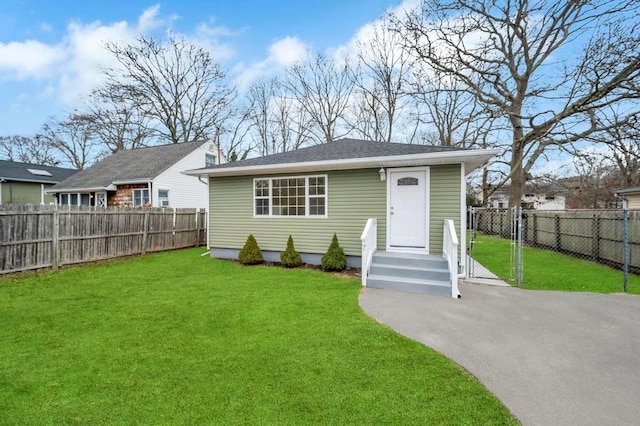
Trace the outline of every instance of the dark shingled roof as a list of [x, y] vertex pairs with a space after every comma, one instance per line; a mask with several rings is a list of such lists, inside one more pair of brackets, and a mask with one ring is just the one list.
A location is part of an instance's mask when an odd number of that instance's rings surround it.
[[119, 151], [109, 156], [87, 169], [83, 170], [54, 186], [53, 189], [105, 188], [115, 181], [137, 181], [144, 182], [154, 178], [205, 143], [204, 141], [165, 145]]
[[[43, 183], [57, 183], [75, 174], [79, 170], [49, 166], [25, 163], [4, 160], [0, 160], [0, 179], [19, 181], [25, 181]], [[37, 170], [48, 172], [52, 176], [38, 174]], [[29, 171], [29, 169], [37, 172], [35, 174]]]
[[348, 159], [375, 157], [383, 157], [440, 152], [460, 151], [467, 149], [427, 145], [415, 145], [396, 143], [379, 142], [351, 139], [341, 139], [332, 142], [282, 153], [221, 164], [210, 168], [219, 169], [239, 167], [262, 166], [278, 164], [287, 164], [307, 162], [315, 162]]

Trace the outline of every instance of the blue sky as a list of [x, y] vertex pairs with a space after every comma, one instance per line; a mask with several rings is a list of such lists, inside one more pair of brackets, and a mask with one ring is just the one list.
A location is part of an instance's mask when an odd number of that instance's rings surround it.
[[102, 45], [105, 40], [133, 40], [137, 34], [161, 35], [169, 30], [182, 34], [207, 49], [230, 71], [230, 75], [238, 84], [243, 85], [262, 75], [276, 72], [301, 57], [308, 50], [324, 51], [344, 47], [355, 37], [358, 31], [384, 14], [386, 10], [399, 5], [399, 0], [262, 0], [206, 1], [172, 0], [160, 2], [132, 0], [56, 0], [0, 0], [0, 135], [20, 134], [32, 136], [49, 117], [62, 118], [66, 112], [79, 105], [83, 96], [100, 81], [98, 67], [110, 64]]

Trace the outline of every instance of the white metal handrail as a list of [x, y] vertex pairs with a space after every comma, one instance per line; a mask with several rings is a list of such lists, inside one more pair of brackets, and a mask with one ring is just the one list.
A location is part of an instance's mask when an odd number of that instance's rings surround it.
[[444, 221], [443, 244], [443, 255], [448, 263], [450, 276], [451, 290], [451, 297], [460, 299], [461, 295], [458, 288], [458, 248], [459, 244], [453, 220], [445, 219]]
[[367, 279], [373, 256], [377, 249], [377, 218], [369, 218], [361, 236], [362, 247], [361, 260], [361, 267], [362, 285], [366, 287]]

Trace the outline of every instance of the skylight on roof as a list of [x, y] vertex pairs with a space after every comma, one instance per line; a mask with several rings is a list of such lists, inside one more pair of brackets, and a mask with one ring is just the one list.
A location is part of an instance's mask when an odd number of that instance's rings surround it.
[[53, 175], [49, 172], [45, 170], [37, 169], [27, 169], [31, 174], [39, 176], [51, 176]]

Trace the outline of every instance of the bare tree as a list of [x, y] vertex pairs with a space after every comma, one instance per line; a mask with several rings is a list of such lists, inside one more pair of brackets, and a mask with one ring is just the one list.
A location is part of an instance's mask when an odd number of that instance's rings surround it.
[[136, 99], [130, 99], [125, 88], [113, 86], [108, 90], [104, 88], [99, 88], [95, 90], [89, 100], [86, 116], [94, 120], [94, 130], [105, 151], [112, 153], [122, 150], [133, 149], [146, 146], [150, 141], [153, 131], [150, 126], [151, 119], [146, 115], [140, 106], [135, 103]]
[[277, 85], [277, 80], [272, 79], [266, 80], [259, 80], [253, 83], [249, 89], [247, 97], [249, 105], [251, 105], [249, 118], [253, 126], [252, 137], [255, 148], [261, 156], [272, 154], [277, 152], [276, 141], [272, 134], [271, 115], [272, 104], [276, 95]]
[[45, 124], [40, 138], [53, 147], [64, 158], [65, 162], [69, 164], [74, 168], [81, 170], [93, 164], [97, 159], [99, 154], [98, 143], [96, 139], [96, 125], [93, 116], [75, 112], [68, 116], [65, 120]]
[[216, 129], [221, 127], [231, 113], [230, 104], [234, 98], [235, 89], [225, 84], [226, 73], [210, 56], [208, 52], [180, 37], [170, 36], [167, 43], [142, 36], [133, 44], [110, 42], [105, 46], [119, 62], [120, 68], [105, 69], [106, 83], [101, 93], [115, 93], [131, 106], [135, 106], [150, 122], [150, 126], [158, 138], [173, 143], [186, 142], [213, 137]]
[[44, 138], [40, 134], [33, 137], [15, 135], [11, 136], [0, 136], [0, 157], [12, 161], [42, 165], [55, 166], [59, 166], [61, 161], [56, 155], [55, 149], [48, 139]]
[[611, 162], [602, 155], [598, 153], [585, 151], [573, 157], [573, 167], [576, 175], [563, 179], [562, 183], [566, 186], [568, 191], [567, 202], [567, 207], [574, 209], [597, 209], [606, 207], [609, 202], [614, 198], [612, 188], [616, 186], [615, 170]]
[[330, 142], [342, 136], [339, 132], [339, 123], [343, 121], [353, 88], [353, 82], [350, 76], [347, 60], [343, 63], [337, 63], [323, 54], [316, 54], [303, 63], [299, 63], [290, 68], [287, 73], [287, 78], [283, 83], [289, 95], [296, 99], [301, 108], [307, 113], [318, 130], [318, 134], [314, 134], [317, 143]]
[[248, 102], [251, 106], [250, 120], [253, 126], [251, 134], [254, 142], [254, 147], [260, 155], [266, 155], [293, 150], [302, 146], [311, 136], [312, 121], [306, 111], [297, 100], [286, 97], [282, 85], [279, 80], [274, 78], [267, 80], [259, 80], [250, 87], [248, 95]]
[[308, 113], [300, 104], [297, 100], [289, 98], [281, 93], [274, 101], [273, 116], [272, 121], [274, 137], [280, 142], [280, 153], [297, 149], [307, 144], [312, 138], [312, 121]]
[[[517, 205], [521, 200], [527, 175], [538, 160], [550, 149], [571, 149], [574, 142], [582, 141], [590, 135], [602, 130], [596, 118], [602, 109], [617, 105], [626, 105], [630, 115], [638, 110], [640, 66], [640, 35], [636, 29], [639, 0], [625, 0], [617, 2], [595, 2], [578, 0], [565, 2], [516, 0], [505, 2], [489, 0], [424, 0], [420, 8], [394, 20], [396, 28], [405, 35], [406, 46], [418, 59], [426, 61], [438, 74], [452, 76], [486, 108], [498, 112], [510, 134], [509, 150], [510, 206]], [[621, 115], [615, 126], [625, 122], [629, 115]]]
[[481, 105], [477, 98], [453, 78], [448, 76], [440, 77], [435, 77], [432, 71], [416, 65], [411, 83], [411, 93], [423, 107], [424, 111], [420, 118], [428, 128], [433, 129], [433, 142], [438, 145], [447, 146], [489, 148], [487, 133], [494, 128], [495, 113]]
[[605, 130], [591, 138], [594, 142], [603, 142], [607, 149], [602, 153], [602, 157], [610, 162], [614, 168], [618, 187], [628, 187], [640, 185], [640, 114], [633, 118], [626, 120], [623, 124], [617, 125], [612, 124], [620, 122], [618, 111], [611, 110], [604, 118], [605, 122], [600, 124]]
[[389, 142], [393, 140], [396, 121], [406, 106], [402, 101], [406, 93], [405, 87], [411, 63], [409, 54], [403, 49], [399, 33], [390, 31], [387, 21], [379, 21], [374, 24], [368, 37], [357, 42], [357, 66], [353, 73], [356, 101], [354, 105], [354, 119], [351, 124], [353, 129], [366, 139]]

